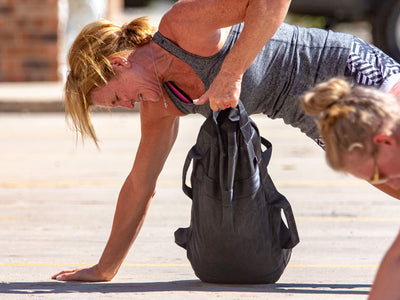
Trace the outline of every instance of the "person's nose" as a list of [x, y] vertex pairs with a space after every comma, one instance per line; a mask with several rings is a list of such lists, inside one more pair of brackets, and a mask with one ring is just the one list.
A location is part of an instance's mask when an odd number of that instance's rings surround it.
[[132, 101], [130, 100], [123, 100], [125, 101], [121, 101], [117, 104], [121, 107], [128, 108], [128, 109], [132, 109], [133, 107]]

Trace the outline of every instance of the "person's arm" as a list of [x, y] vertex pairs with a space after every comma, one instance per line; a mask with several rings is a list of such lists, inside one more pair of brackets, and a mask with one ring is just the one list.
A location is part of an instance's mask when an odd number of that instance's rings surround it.
[[206, 93], [199, 98], [197, 104], [201, 105], [208, 101], [212, 110], [224, 109], [229, 106], [236, 107], [240, 95], [242, 78], [244, 73], [256, 57], [262, 48], [276, 32], [286, 16], [290, 1], [288, 0], [249, 0], [244, 20], [244, 28], [239, 38], [225, 59], [219, 73]]
[[389, 186], [385, 184], [380, 184], [382, 185], [375, 185], [373, 186], [379, 189], [385, 193], [395, 198], [400, 200], [400, 190], [398, 189], [396, 190]]
[[243, 30], [239, 38], [225, 59], [219, 73], [210, 87], [199, 99], [196, 103], [200, 105], [210, 101], [210, 106], [213, 110], [224, 109], [226, 105], [236, 107], [240, 93], [242, 76], [264, 46], [276, 32], [286, 16], [291, 0], [201, 0], [189, 1], [181, 0], [168, 12], [160, 24], [160, 32], [184, 49], [197, 55], [208, 56], [215, 54], [217, 50], [218, 41], [224, 41], [222, 28], [231, 26], [238, 23], [244, 22]]
[[383, 299], [388, 300], [395, 300], [400, 299], [400, 233], [396, 238], [394, 242], [384, 257], [379, 268], [371, 290], [369, 296], [368, 300], [379, 300]]
[[160, 115], [160, 110], [163, 109], [162, 104], [147, 102], [141, 102], [141, 139], [132, 170], [128, 176], [120, 192], [110, 236], [99, 262], [91, 268], [79, 269], [67, 271], [63, 271], [53, 276], [52, 279], [67, 281], [71, 280], [76, 281], [110, 281], [116, 274], [141, 228], [152, 197], [154, 194], [156, 181], [168, 156], [177, 136], [179, 120], [177, 117], [171, 116], [155, 117]]

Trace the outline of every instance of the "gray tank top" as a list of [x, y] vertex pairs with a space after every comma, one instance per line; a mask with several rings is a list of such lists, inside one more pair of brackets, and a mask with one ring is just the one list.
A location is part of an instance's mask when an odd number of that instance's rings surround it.
[[[345, 69], [351, 46], [354, 37], [350, 34], [340, 33], [311, 28], [303, 28], [287, 24], [282, 24], [277, 32], [260, 52], [243, 76], [240, 98], [249, 114], [263, 113], [272, 118], [283, 118], [284, 122], [298, 128], [312, 138], [318, 141], [319, 135], [315, 120], [304, 113], [300, 105], [299, 96], [316, 84], [336, 76], [344, 76]], [[157, 44], [192, 67], [204, 84], [207, 90], [220, 70], [224, 59], [238, 38], [243, 28], [243, 24], [236, 24], [232, 29], [222, 49], [216, 54], [210, 57], [202, 57], [185, 51], [157, 32], [153, 39]], [[208, 103], [200, 106], [182, 102], [165, 83], [164, 88], [172, 101], [181, 112], [186, 114], [199, 113], [207, 117], [211, 111]]]

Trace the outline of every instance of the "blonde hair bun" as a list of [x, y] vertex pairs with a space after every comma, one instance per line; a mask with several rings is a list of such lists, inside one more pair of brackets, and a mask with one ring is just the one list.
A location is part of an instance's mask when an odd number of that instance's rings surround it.
[[374, 88], [359, 86], [351, 87], [349, 83], [337, 77], [326, 82], [318, 84], [313, 90], [304, 95], [302, 101], [302, 105], [306, 113], [317, 116], [317, 121], [320, 134], [325, 143], [326, 157], [329, 165], [336, 170], [344, 170], [344, 164], [343, 155], [356, 150], [360, 157], [372, 154], [375, 148], [373, 137], [381, 130], [395, 125], [398, 119], [398, 105], [393, 96], [382, 92]]
[[328, 110], [333, 106], [351, 94], [351, 89], [350, 85], [347, 81], [338, 78], [334, 78], [327, 81], [319, 84], [311, 91], [307, 93], [303, 96], [302, 103], [303, 108], [305, 112], [311, 115], [317, 115]]

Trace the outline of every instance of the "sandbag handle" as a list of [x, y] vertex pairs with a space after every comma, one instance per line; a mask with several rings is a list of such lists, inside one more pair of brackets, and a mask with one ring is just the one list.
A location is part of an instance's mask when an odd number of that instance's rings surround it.
[[284, 214], [289, 228], [285, 228], [288, 230], [289, 236], [290, 238], [282, 245], [281, 246], [285, 249], [291, 249], [295, 247], [299, 242], [299, 237], [296, 224], [295, 221], [294, 215], [290, 205], [286, 198], [285, 198], [287, 202], [289, 205], [284, 208], [283, 209]]
[[185, 160], [185, 161], [182, 174], [182, 189], [185, 194], [191, 199], [193, 199], [193, 192], [192, 187], [190, 187], [186, 184], [186, 180], [189, 167], [193, 159], [200, 159], [201, 157], [196, 151], [195, 146], [193, 146], [189, 151]]
[[[237, 161], [237, 132], [239, 117], [238, 110], [234, 108], [231, 108], [224, 113], [224, 120], [218, 120], [217, 117], [221, 114], [218, 112], [216, 112], [213, 117], [216, 129], [220, 152], [219, 173], [220, 185], [221, 191], [233, 191], [233, 186], [234, 180]], [[226, 145], [224, 145], [223, 136], [226, 137]], [[225, 166], [225, 161], [227, 163]]]
[[216, 129], [220, 152], [219, 153], [219, 180], [222, 204], [222, 223], [226, 226], [232, 226], [233, 230], [234, 219], [233, 202], [233, 188], [237, 162], [238, 158], [238, 144], [237, 135], [240, 128], [240, 107], [244, 108], [240, 101], [240, 103], [237, 108], [230, 108], [224, 111], [213, 112], [212, 118]]
[[[228, 172], [228, 176], [226, 176], [221, 171], [220, 176], [220, 181], [222, 182], [226, 181], [225, 186], [221, 186], [221, 188], [229, 190], [233, 188], [234, 175], [236, 175], [232, 171], [236, 170], [237, 154], [237, 134], [238, 130], [241, 132], [247, 144], [251, 138], [250, 132], [252, 128], [247, 127], [251, 126], [249, 117], [241, 100], [239, 98], [237, 107], [228, 109], [224, 112], [230, 126], [225, 131], [227, 135], [227, 149], [224, 149], [228, 157], [228, 164], [227, 168]], [[220, 125], [218, 121], [218, 116], [222, 113], [219, 109], [218, 111], [213, 111], [213, 121], [217, 127], [217, 131], [219, 134], [218, 138], [220, 145], [220, 149], [224, 148], [222, 143], [221, 130]], [[222, 180], [225, 178], [227, 180]]]
[[272, 155], [272, 146], [271, 142], [270, 142], [266, 139], [264, 137], [260, 136], [261, 140], [261, 144], [265, 146], [266, 148], [266, 150], [262, 151], [262, 156], [264, 161], [266, 165], [266, 167], [268, 166]]

